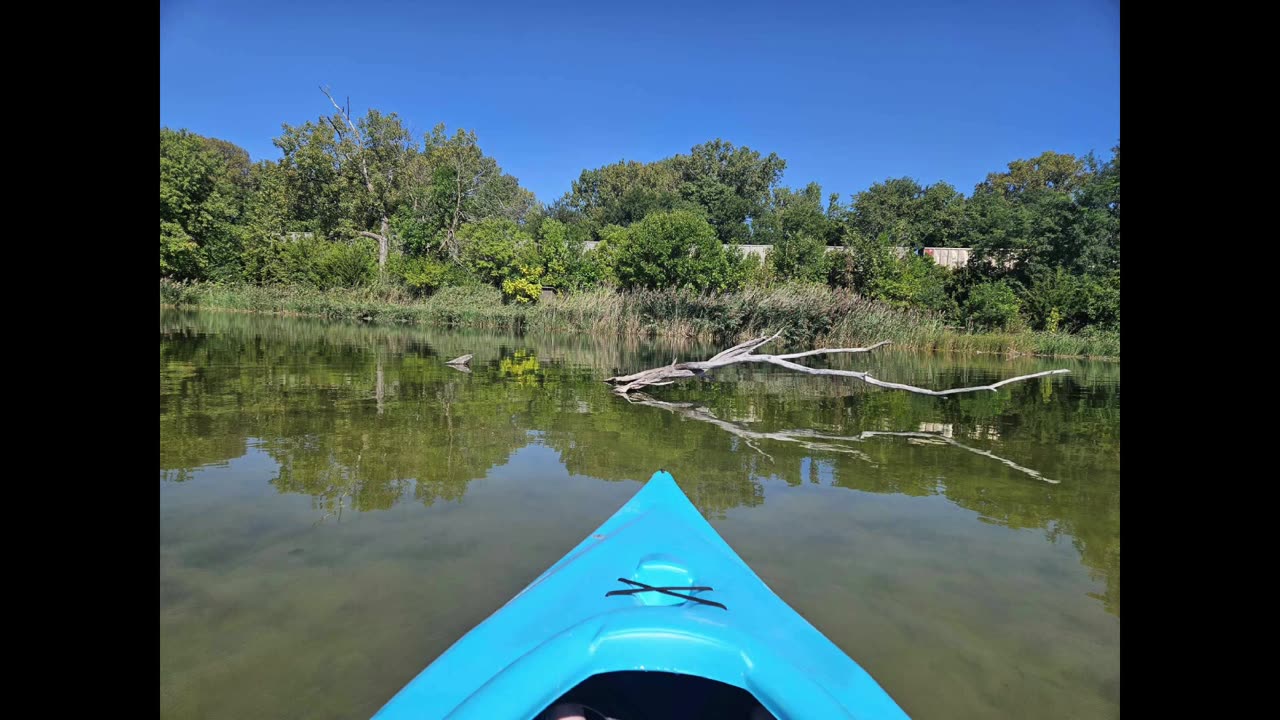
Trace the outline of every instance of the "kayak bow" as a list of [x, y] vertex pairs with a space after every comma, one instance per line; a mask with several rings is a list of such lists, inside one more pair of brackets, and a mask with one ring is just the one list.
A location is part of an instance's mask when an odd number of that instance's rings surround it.
[[588, 537], [415, 677], [378, 712], [376, 720], [431, 718], [528, 720], [586, 680], [607, 673], [663, 673], [707, 679], [745, 690], [778, 718], [835, 718], [898, 719], [908, 717], [870, 675], [772, 592], [704, 519], [666, 471], [658, 471], [632, 499]]

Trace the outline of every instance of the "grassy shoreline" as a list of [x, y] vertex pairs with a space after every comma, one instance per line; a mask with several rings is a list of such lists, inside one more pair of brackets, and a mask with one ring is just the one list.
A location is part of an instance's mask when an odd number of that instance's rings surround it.
[[372, 289], [323, 291], [296, 287], [160, 282], [160, 305], [316, 317], [340, 320], [432, 326], [469, 327], [519, 332], [535, 331], [699, 338], [709, 340], [735, 340], [782, 328], [788, 344], [815, 346], [859, 346], [890, 339], [897, 347], [919, 351], [1119, 359], [1119, 333], [1113, 332], [1088, 334], [975, 332], [948, 327], [934, 315], [891, 307], [848, 292], [820, 286], [791, 286], [718, 295], [669, 290], [619, 293], [606, 289], [566, 295], [533, 305], [503, 304], [499, 291], [488, 287], [450, 287], [419, 301]]

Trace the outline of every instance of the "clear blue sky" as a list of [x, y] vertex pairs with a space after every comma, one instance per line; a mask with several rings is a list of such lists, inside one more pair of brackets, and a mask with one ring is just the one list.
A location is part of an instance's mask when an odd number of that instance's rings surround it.
[[436, 123], [476, 130], [482, 148], [546, 203], [558, 198], [582, 170], [625, 159], [653, 161], [718, 137], [788, 160], [783, 183], [794, 187], [818, 180], [827, 192], [853, 193], [888, 177], [912, 176], [926, 185], [943, 179], [967, 194], [989, 172], [1046, 150], [1107, 157], [1119, 138], [1119, 0], [1032, 0], [829, 2], [529, 2], [274, 2], [270, 0], [162, 0], [160, 30], [160, 124], [235, 142], [257, 159], [280, 157], [271, 142], [284, 122], [298, 124], [332, 111], [317, 86], [327, 84], [359, 113], [370, 107], [399, 113], [418, 139]]

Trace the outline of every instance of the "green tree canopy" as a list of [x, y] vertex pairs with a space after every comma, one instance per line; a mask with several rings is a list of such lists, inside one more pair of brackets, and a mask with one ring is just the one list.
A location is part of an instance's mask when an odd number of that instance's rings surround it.
[[682, 197], [703, 207], [720, 240], [726, 243], [746, 243], [749, 237], [748, 220], [760, 217], [766, 210], [771, 188], [779, 181], [786, 167], [786, 162], [774, 153], [765, 156], [747, 147], [736, 147], [730, 142], [718, 139], [692, 147], [689, 155], [676, 155], [670, 161], [679, 178], [679, 190]]
[[242, 212], [247, 186], [242, 165], [248, 161], [248, 153], [228, 142], [203, 137], [187, 131], [160, 128], [160, 276], [182, 279], [199, 279], [238, 261], [238, 232], [236, 226]]
[[284, 154], [282, 164], [288, 173], [295, 217], [311, 223], [315, 230], [334, 236], [364, 236], [378, 241], [378, 265], [384, 268], [389, 253], [390, 221], [409, 186], [409, 169], [418, 150], [396, 113], [385, 115], [374, 109], [358, 120], [351, 118], [349, 109], [335, 104], [338, 111], [332, 116], [298, 126], [283, 125], [283, 134], [274, 141]]

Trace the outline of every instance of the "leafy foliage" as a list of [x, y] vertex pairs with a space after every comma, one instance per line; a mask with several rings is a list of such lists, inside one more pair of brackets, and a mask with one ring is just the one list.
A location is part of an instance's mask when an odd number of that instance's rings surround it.
[[[767, 288], [792, 282], [828, 284], [900, 307], [945, 315], [950, 322], [1078, 333], [1092, 328], [1119, 333], [1120, 149], [1117, 143], [1109, 160], [1046, 152], [989, 174], [968, 197], [942, 181], [927, 187], [908, 177], [886, 179], [842, 200], [813, 182], [799, 189], [779, 186], [786, 163], [782, 158], [716, 139], [655, 162], [624, 161], [583, 171], [565, 195], [546, 208], [481, 149], [475, 132], [438, 125], [416, 141], [397, 115], [371, 109], [358, 118], [337, 107], [334, 114], [282, 128], [279, 159], [252, 163], [247, 152], [229, 141], [161, 128], [160, 272], [163, 279], [296, 285], [316, 289], [375, 287], [384, 295], [427, 297], [449, 287], [484, 283], [514, 302], [535, 302], [544, 286], [565, 294], [610, 287], [724, 292], [742, 287]], [[918, 252], [924, 247], [970, 247], [970, 264], [958, 273], [937, 266]], [[772, 246], [763, 261], [732, 248], [741, 243]]]
[[966, 309], [972, 322], [985, 329], [1008, 329], [1018, 317], [1021, 303], [1013, 287], [1003, 281], [979, 284], [971, 289], [966, 304]]
[[522, 261], [536, 266], [536, 256], [532, 238], [514, 222], [508, 219], [491, 218], [463, 226], [459, 234], [462, 264], [484, 282], [500, 287], [501, 283], [517, 273], [517, 262]]
[[245, 194], [240, 162], [247, 162], [247, 152], [242, 156], [229, 150], [227, 144], [187, 132], [160, 128], [160, 276], [181, 279], [202, 279], [211, 265], [218, 267], [238, 257], [236, 242], [239, 236], [235, 224], [241, 212]]
[[686, 210], [652, 213], [628, 229], [616, 252], [615, 263], [617, 277], [624, 288], [691, 287], [700, 290], [722, 291], [740, 285], [740, 276], [734, 272], [734, 266], [710, 223], [698, 214]]

